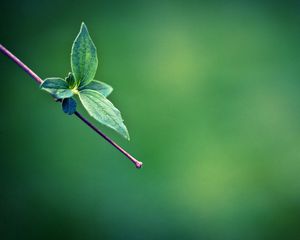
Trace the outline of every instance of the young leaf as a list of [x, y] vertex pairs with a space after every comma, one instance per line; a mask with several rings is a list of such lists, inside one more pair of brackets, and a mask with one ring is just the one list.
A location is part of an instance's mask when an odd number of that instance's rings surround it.
[[69, 88], [74, 88], [76, 84], [75, 78], [74, 77], [72, 73], [70, 71], [68, 75], [65, 79], [68, 84]]
[[62, 102], [62, 108], [65, 113], [69, 115], [72, 115], [76, 110], [76, 105], [77, 107], [76, 101], [72, 98], [64, 98]]
[[83, 105], [90, 115], [96, 119], [96, 120], [105, 125], [113, 129], [123, 136], [125, 138], [129, 140], [129, 134], [127, 129], [123, 122], [123, 120], [119, 111], [117, 108], [115, 108], [113, 104], [101, 94], [94, 90], [86, 89], [79, 92], [79, 97]]
[[48, 78], [44, 80], [44, 81], [40, 86], [42, 89], [50, 93], [53, 97], [58, 99], [67, 98], [73, 96], [73, 93], [71, 89], [69, 89], [69, 87], [66, 81], [61, 78]]
[[94, 80], [85, 86], [79, 88], [79, 91], [87, 89], [94, 90], [100, 93], [104, 96], [106, 97], [110, 95], [110, 94], [113, 90], [113, 88], [109, 85], [103, 82], [98, 81]]
[[96, 48], [88, 32], [86, 25], [82, 23], [80, 31], [74, 42], [72, 47], [71, 58], [71, 66], [76, 82], [77, 86], [84, 86], [93, 80], [97, 69], [98, 64], [97, 53]]

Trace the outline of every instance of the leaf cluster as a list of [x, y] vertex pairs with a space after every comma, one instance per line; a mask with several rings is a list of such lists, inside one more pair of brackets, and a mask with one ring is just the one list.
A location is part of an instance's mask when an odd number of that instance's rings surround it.
[[61, 100], [62, 104], [62, 108], [64, 112], [70, 115], [76, 111], [77, 104], [74, 97], [77, 96], [84, 107], [91, 116], [101, 123], [115, 130], [124, 137], [129, 140], [129, 134], [127, 129], [123, 122], [123, 120], [120, 112], [107, 98], [113, 90], [111, 86], [103, 82], [94, 79], [98, 65], [97, 50], [90, 36], [86, 25], [82, 23], [79, 34], [77, 36], [73, 44], [71, 54], [71, 68], [72, 70], [65, 79], [56, 77], [46, 78], [40, 88], [48, 92], [55, 98]]

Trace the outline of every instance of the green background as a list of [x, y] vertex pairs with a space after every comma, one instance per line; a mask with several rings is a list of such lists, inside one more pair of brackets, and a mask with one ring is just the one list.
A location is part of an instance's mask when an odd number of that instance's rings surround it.
[[1, 84], [0, 91], [0, 149], [0, 239], [239, 239], [300, 239], [300, 48], [300, 1], [285, 1], [281, 3], [274, 1], [92, 1], [20, 1], [10, 0], [1, 3], [0, 28], [0, 42], [20, 58], [42, 78], [58, 76], [63, 78], [70, 70], [70, 49], [82, 22], [86, 23], [98, 49], [99, 63], [96, 79], [109, 83], [115, 88], [110, 100], [121, 110], [132, 139], [129, 143], [113, 131], [96, 124], [106, 133], [137, 158], [144, 162], [144, 168], [137, 170], [132, 163], [75, 117], [65, 115], [47, 93], [41, 91], [33, 80], [4, 55], [0, 55]]

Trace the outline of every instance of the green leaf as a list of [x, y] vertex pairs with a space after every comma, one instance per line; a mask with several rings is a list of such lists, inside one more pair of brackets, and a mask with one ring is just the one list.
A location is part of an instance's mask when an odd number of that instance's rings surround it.
[[80, 31], [74, 42], [72, 47], [71, 58], [71, 66], [76, 82], [77, 86], [84, 86], [93, 80], [97, 69], [98, 64], [97, 53], [96, 48], [88, 32], [86, 25], [82, 23]]
[[72, 98], [64, 98], [62, 102], [62, 108], [65, 113], [69, 115], [72, 115], [76, 110], [76, 105], [77, 107], [76, 101]]
[[74, 77], [72, 73], [70, 71], [68, 75], [65, 79], [69, 86], [69, 88], [74, 88], [76, 86], [76, 82]]
[[44, 82], [40, 85], [41, 89], [42, 89], [50, 93], [53, 97], [58, 99], [67, 98], [73, 96], [73, 93], [69, 87], [67, 83], [64, 79], [60, 78], [48, 78], [44, 80]]
[[119, 111], [117, 108], [115, 108], [113, 104], [101, 94], [94, 90], [86, 89], [79, 92], [79, 97], [83, 105], [90, 115], [96, 119], [96, 120], [105, 125], [113, 129], [123, 136], [125, 138], [129, 140], [129, 134], [127, 129], [123, 122], [123, 120]]
[[110, 94], [113, 90], [113, 88], [109, 85], [103, 82], [97, 81], [98, 80], [94, 80], [90, 82], [90, 83], [83, 87], [79, 88], [79, 91], [87, 89], [94, 90], [100, 93], [104, 96], [106, 97], [110, 95]]

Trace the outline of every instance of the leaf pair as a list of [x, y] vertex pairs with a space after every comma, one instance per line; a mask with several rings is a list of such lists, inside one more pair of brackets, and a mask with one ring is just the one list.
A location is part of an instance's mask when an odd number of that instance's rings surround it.
[[69, 98], [75, 95], [84, 90], [91, 90], [95, 91], [99, 93], [105, 97], [109, 96], [113, 89], [111, 86], [103, 82], [98, 81], [94, 80], [87, 84], [87, 85], [78, 88], [73, 77], [72, 73], [69, 73], [68, 77], [65, 79], [60, 78], [56, 77], [50, 78], [46, 78], [42, 84], [41, 83], [41, 88], [46, 91], [50, 93], [54, 98], [60, 99]]
[[73, 44], [71, 55], [71, 66], [72, 72], [65, 79], [59, 78], [48, 78], [41, 84], [41, 88], [51, 94], [55, 99], [62, 99], [62, 107], [64, 112], [68, 114], [73, 114], [76, 110], [76, 102], [73, 97], [74, 95], [78, 95], [81, 102], [89, 114], [99, 122], [115, 130], [124, 137], [129, 140], [129, 134], [126, 127], [123, 122], [120, 111], [106, 98], [114, 90], [111, 86], [105, 83], [95, 80], [94, 79], [98, 65], [97, 52], [96, 48], [88, 32], [86, 25], [82, 23], [80, 31]]

